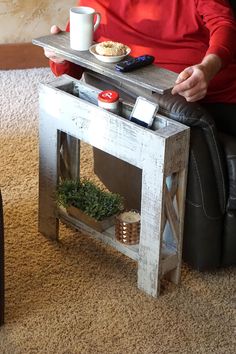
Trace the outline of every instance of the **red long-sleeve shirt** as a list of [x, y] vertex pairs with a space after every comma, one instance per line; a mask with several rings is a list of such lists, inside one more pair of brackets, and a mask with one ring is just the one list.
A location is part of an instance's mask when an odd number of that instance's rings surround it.
[[[223, 68], [210, 83], [205, 101], [214, 102], [236, 103], [236, 23], [233, 15], [226, 0], [132, 0], [80, 0], [78, 5], [92, 7], [101, 13], [102, 18], [101, 23], [94, 35], [94, 41], [99, 42], [107, 40], [119, 41], [131, 47], [133, 57], [144, 54], [150, 54], [155, 56], [155, 64], [178, 73], [188, 66], [200, 63], [206, 54], [217, 54], [223, 62]], [[77, 65], [67, 62], [63, 64], [55, 64], [51, 62], [50, 65], [56, 76], [65, 73], [80, 78], [82, 70]], [[69, 23], [66, 30], [69, 31]]]

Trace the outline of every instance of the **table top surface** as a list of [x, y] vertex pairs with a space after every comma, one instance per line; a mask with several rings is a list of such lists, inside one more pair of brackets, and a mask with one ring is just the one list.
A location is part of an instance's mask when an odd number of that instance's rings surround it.
[[116, 70], [114, 63], [105, 63], [100, 61], [96, 58], [88, 51], [77, 51], [70, 48], [70, 37], [68, 32], [62, 32], [56, 35], [50, 35], [37, 38], [31, 42], [36, 45], [52, 50], [67, 60], [88, 69], [124, 83], [133, 84], [139, 87], [145, 88], [155, 93], [163, 94], [172, 89], [178, 75], [171, 71], [164, 69], [152, 64], [128, 73], [122, 73]]

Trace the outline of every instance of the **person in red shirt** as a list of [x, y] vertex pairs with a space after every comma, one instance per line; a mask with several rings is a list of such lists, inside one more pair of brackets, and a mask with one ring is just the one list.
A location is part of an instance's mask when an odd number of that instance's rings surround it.
[[[122, 0], [118, 1], [104, 0], [80, 0], [77, 5], [94, 7], [102, 16], [101, 24], [95, 33], [94, 41], [99, 42], [109, 40], [121, 42], [131, 47], [133, 57], [144, 54], [154, 55], [156, 65], [173, 71], [180, 74], [171, 93], [183, 95], [187, 101], [192, 102], [200, 100], [207, 102], [213, 102], [236, 103], [236, 50], [235, 46], [236, 30], [236, 25], [234, 17], [227, 0], [187, 0], [172, 0], [169, 6], [165, 0]], [[65, 73], [78, 78], [83, 74], [80, 67], [56, 57], [54, 53], [46, 51], [46, 56], [50, 58], [50, 65], [54, 73], [58, 76]], [[56, 33], [60, 30], [53, 25], [51, 33]], [[69, 22], [65, 30], [69, 32]]]
[[[79, 0], [78, 5], [92, 7], [102, 15], [101, 23], [94, 35], [94, 41], [99, 42], [109, 40], [121, 42], [129, 46], [133, 57], [145, 54], [149, 54], [155, 57], [154, 64], [175, 72], [179, 74], [175, 85], [172, 90], [172, 95], [181, 95], [189, 102], [199, 101], [203, 105], [212, 113], [218, 127], [223, 126], [224, 131], [236, 136], [236, 48], [235, 44], [236, 32], [236, 22], [228, 0], [139, 0]], [[82, 68], [59, 57], [53, 52], [45, 50], [45, 54], [50, 60], [50, 66], [56, 77], [66, 73], [76, 78], [80, 78], [83, 72]], [[51, 33], [57, 33], [61, 30], [56, 26], [52, 26]], [[71, 30], [69, 22], [65, 31]], [[114, 174], [118, 175], [119, 166]], [[227, 117], [224, 111], [228, 112]]]

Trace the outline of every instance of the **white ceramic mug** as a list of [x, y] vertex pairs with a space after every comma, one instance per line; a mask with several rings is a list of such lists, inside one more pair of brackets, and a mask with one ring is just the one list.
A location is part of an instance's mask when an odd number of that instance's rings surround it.
[[[94, 32], [98, 27], [101, 21], [101, 15], [92, 8], [83, 6], [75, 7], [70, 9], [70, 47], [75, 50], [82, 51], [88, 50], [93, 43], [93, 36]], [[96, 21], [94, 25], [94, 18], [96, 15]]]

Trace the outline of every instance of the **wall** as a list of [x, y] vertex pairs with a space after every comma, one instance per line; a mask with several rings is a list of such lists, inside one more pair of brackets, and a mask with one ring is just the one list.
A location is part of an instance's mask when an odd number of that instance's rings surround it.
[[0, 0], [0, 44], [17, 43], [31, 42], [32, 39], [43, 35], [49, 34], [51, 25], [56, 24], [60, 26], [64, 30], [69, 14], [69, 7], [76, 5], [76, 0]]

